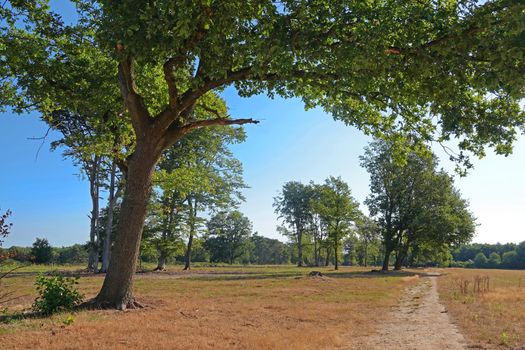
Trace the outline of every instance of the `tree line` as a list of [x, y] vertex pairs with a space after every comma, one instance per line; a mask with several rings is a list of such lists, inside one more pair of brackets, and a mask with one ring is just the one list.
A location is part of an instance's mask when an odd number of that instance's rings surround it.
[[452, 251], [452, 256], [453, 262], [450, 266], [460, 267], [493, 268], [516, 269], [525, 269], [525, 241], [518, 244], [511, 243], [503, 244], [483, 244], [475, 243], [462, 246]]
[[357, 236], [364, 245], [366, 262], [370, 248], [377, 252], [372, 243], [381, 240], [382, 270], [387, 270], [392, 263], [397, 271], [404, 265], [412, 265], [443, 259], [452, 249], [470, 241], [475, 231], [475, 220], [468, 208], [468, 203], [454, 186], [452, 177], [438, 167], [437, 159], [428, 148], [410, 152], [403, 156], [397, 155], [395, 147], [386, 141], [377, 140], [369, 145], [361, 159], [362, 166], [370, 173], [370, 193], [365, 202], [371, 217], [365, 216], [359, 209], [359, 205], [351, 195], [350, 187], [340, 179], [331, 177], [321, 185], [312, 183], [305, 185], [298, 182], [289, 182], [284, 185], [281, 194], [275, 200], [276, 211], [285, 225], [280, 231], [293, 238], [298, 250], [298, 267], [307, 258], [302, 255], [304, 245], [313, 247], [313, 263], [318, 266], [322, 255], [327, 259], [333, 254], [336, 270], [344, 248], [342, 240], [347, 237], [346, 251], [353, 254], [352, 235]]

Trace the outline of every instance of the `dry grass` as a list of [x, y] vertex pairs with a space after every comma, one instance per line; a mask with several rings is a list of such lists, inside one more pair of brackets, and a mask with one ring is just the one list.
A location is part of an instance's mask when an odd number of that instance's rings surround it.
[[[27, 319], [0, 325], [1, 347], [8, 349], [77, 349], [82, 348], [139, 349], [310, 349], [348, 347], [353, 338], [370, 334], [386, 315], [390, 307], [395, 304], [406, 286], [415, 283], [415, 279], [367, 274], [363, 274], [362, 269], [344, 268], [337, 274], [325, 268], [317, 268], [330, 277], [312, 278], [304, 276], [311, 269], [299, 269], [291, 267], [259, 267], [255, 268], [229, 268], [197, 270], [188, 275], [181, 274], [178, 268], [170, 274], [141, 274], [137, 276], [136, 287], [138, 298], [149, 306], [144, 310], [126, 312], [108, 311], [83, 311], [76, 314], [74, 323], [67, 326], [63, 322], [70, 314], [61, 314], [45, 319]], [[5, 282], [26, 296], [9, 307], [14, 310], [29, 306], [34, 296], [33, 275], [23, 275], [10, 278]], [[80, 290], [88, 296], [93, 296], [101, 285], [102, 278], [98, 276], [81, 277]]]
[[[445, 274], [438, 279], [440, 296], [443, 301], [447, 306], [452, 317], [458, 324], [460, 328], [472, 345], [482, 348], [494, 349], [517, 348], [525, 347], [525, 271], [460, 269], [448, 269], [441, 271]], [[473, 287], [476, 277], [487, 276], [489, 280], [489, 291], [473, 293]], [[465, 284], [469, 286], [468, 290], [462, 292], [460, 286]]]

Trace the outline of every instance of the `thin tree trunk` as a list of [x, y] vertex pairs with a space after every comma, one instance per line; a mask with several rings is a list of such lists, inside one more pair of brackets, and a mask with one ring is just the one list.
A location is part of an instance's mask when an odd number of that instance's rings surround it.
[[297, 265], [298, 267], [302, 267], [303, 266], [303, 262], [302, 245], [302, 231], [300, 230], [298, 230], [297, 235], [298, 254], [298, 260]]
[[115, 183], [116, 175], [116, 164], [113, 160], [111, 169], [109, 193], [108, 206], [107, 221], [105, 231], [105, 236], [103, 249], [102, 264], [102, 272], [107, 272], [109, 265], [110, 261], [111, 249], [111, 236], [113, 228], [113, 223], [114, 207], [116, 203]]
[[317, 247], [317, 239], [315, 234], [314, 236], [314, 252], [315, 266], [319, 267], [319, 257]]
[[90, 187], [90, 195], [92, 203], [91, 217], [90, 222], [90, 239], [88, 265], [88, 270], [96, 273], [98, 268], [98, 245], [97, 234], [99, 215], [99, 184], [98, 178], [100, 167], [100, 157], [96, 154], [93, 159], [91, 170], [89, 175]]
[[327, 246], [326, 251], [325, 266], [329, 266], [330, 256], [330, 248], [328, 247]]
[[146, 215], [148, 201], [151, 193], [152, 173], [155, 165], [162, 151], [155, 151], [154, 146], [142, 144], [138, 142], [134, 153], [130, 158], [128, 166], [126, 187], [122, 203], [117, 232], [112, 254], [112, 260], [100, 292], [93, 302], [99, 307], [107, 307], [120, 309], [133, 308], [137, 306], [133, 294], [133, 283], [136, 270], [141, 238]]
[[338, 270], [338, 238], [336, 233], [336, 235], [334, 245], [334, 252], [335, 266], [335, 270]]
[[197, 208], [197, 202], [196, 198], [194, 202], [192, 205], [191, 199], [188, 199], [188, 201], [190, 212], [190, 216], [189, 235], [186, 252], [185, 257], [185, 265], [184, 270], [190, 270], [193, 238], [195, 233], [196, 224]]
[[368, 263], [368, 241], [365, 237], [364, 243], [365, 241], [364, 251], [363, 267], [367, 267]]

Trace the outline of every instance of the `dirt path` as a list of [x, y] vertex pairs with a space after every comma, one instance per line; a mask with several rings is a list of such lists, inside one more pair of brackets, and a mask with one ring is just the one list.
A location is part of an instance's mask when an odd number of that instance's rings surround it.
[[436, 277], [422, 277], [420, 282], [407, 290], [397, 307], [393, 309], [387, 321], [381, 325], [376, 333], [363, 339], [359, 339], [352, 349], [386, 349], [421, 350], [466, 349], [466, 342], [456, 326], [452, 324], [444, 307], [439, 301]]

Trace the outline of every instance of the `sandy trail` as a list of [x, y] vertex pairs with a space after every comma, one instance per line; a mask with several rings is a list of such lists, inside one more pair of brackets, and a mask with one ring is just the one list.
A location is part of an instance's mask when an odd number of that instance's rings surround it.
[[466, 344], [465, 340], [454, 324], [452, 324], [444, 307], [439, 301], [436, 276], [422, 278], [418, 284], [407, 289], [399, 304], [390, 314], [387, 321], [379, 326], [376, 333], [363, 339], [358, 339], [352, 349], [386, 349], [421, 350], [466, 349]]

